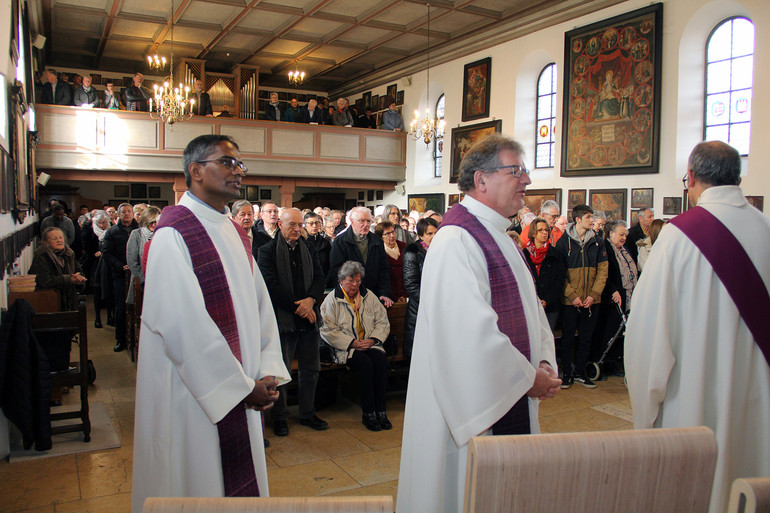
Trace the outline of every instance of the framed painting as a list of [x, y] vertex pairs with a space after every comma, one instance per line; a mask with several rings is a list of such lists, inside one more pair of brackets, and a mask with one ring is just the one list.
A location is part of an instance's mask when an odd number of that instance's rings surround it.
[[114, 196], [118, 198], [128, 198], [130, 193], [130, 189], [129, 185], [114, 185]]
[[455, 204], [461, 202], [464, 197], [464, 193], [459, 193], [461, 194], [449, 194], [448, 197], [448, 208], [450, 208]]
[[746, 198], [749, 204], [750, 204], [756, 208], [761, 212], [763, 212], [763, 208], [764, 198], [763, 196], [746, 196]]
[[464, 122], [489, 117], [490, 109], [491, 73], [491, 56], [465, 65], [463, 75], [462, 115], [461, 120]]
[[371, 91], [367, 91], [369, 92], [363, 93], [362, 97], [364, 108], [369, 107], [371, 107], [372, 101], [372, 96]]
[[404, 91], [402, 90], [400, 91], [398, 91], [396, 97], [396, 104], [399, 105], [403, 105], [404, 103]]
[[388, 109], [388, 100], [387, 96], [383, 95], [382, 94], [379, 98], [379, 109], [380, 111], [384, 111]]
[[359, 201], [363, 201], [365, 196], [365, 191], [359, 191], [358, 194], [358, 199]]
[[682, 211], [682, 204], [683, 198], [677, 197], [663, 197], [663, 215], [667, 215], [674, 216], [679, 215]]
[[248, 185], [250, 186], [246, 186], [246, 199], [251, 202], [257, 201], [260, 199], [259, 196], [259, 187], [257, 186], [252, 186]]
[[383, 121], [384, 113], [382, 112], [377, 112], [376, 117], [376, 123], [377, 127], [379, 127], [383, 125]]
[[[393, 84], [386, 87], [387, 95], [386, 103], [393, 101], [393, 102], [397, 102], [397, 84]], [[389, 104], [384, 107], [389, 108]]]
[[631, 210], [630, 215], [629, 224], [628, 222], [629, 227], [634, 225], [638, 223], [639, 209], [635, 209], [637, 210]]
[[148, 198], [153, 199], [159, 199], [161, 196], [161, 187], [159, 186], [148, 186]]
[[494, 133], [500, 133], [502, 128], [502, 120], [495, 120], [487, 122], [455, 128], [452, 129], [451, 136], [451, 160], [450, 164], [451, 168], [450, 183], [456, 183], [458, 177], [461, 160], [474, 144], [485, 137]]
[[597, 189], [591, 190], [589, 196], [590, 200], [589, 204], [594, 211], [603, 211], [607, 217], [607, 221], [614, 220], [626, 220], [627, 189]]
[[565, 36], [565, 60], [563, 113], [566, 120], [561, 128], [563, 145], [561, 168], [561, 176], [578, 176], [624, 174], [657, 173], [659, 164], [661, 85], [662, 2], [651, 6], [567, 32]]
[[379, 109], [379, 95], [374, 95], [372, 96], [371, 97], [371, 107], [374, 112], [377, 112]]
[[375, 192], [375, 196], [376, 200], [383, 200], [384, 195], [384, 191], [382, 190], [376, 190]]
[[631, 188], [631, 209], [652, 208], [653, 206], [653, 196], [654, 192], [653, 188]]
[[368, 190], [367, 193], [367, 201], [374, 201], [375, 196], [374, 194], [374, 190]]
[[534, 213], [539, 214], [543, 203], [549, 200], [555, 201], [559, 205], [561, 210], [562, 190], [560, 189], [527, 189], [524, 198], [525, 205]]
[[431, 194], [422, 194], [408, 195], [408, 209], [410, 212], [415, 211], [422, 213], [432, 210], [443, 215], [445, 211], [444, 206], [444, 193], [433, 193]]
[[131, 199], [143, 199], [147, 198], [147, 185], [143, 183], [130, 183]]
[[272, 198], [272, 190], [270, 189], [263, 188], [259, 190], [260, 196], [260, 200], [271, 200]]
[[587, 204], [587, 189], [580, 189], [578, 190], [569, 190], [568, 195], [567, 210], [572, 210], [576, 205]]

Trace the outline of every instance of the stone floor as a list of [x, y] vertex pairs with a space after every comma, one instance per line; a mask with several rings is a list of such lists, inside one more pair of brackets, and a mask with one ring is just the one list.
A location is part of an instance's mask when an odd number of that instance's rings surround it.
[[[95, 329], [91, 325], [89, 332], [90, 353], [97, 370], [97, 380], [88, 393], [91, 402], [104, 402], [121, 441], [121, 448], [14, 463], [0, 461], [0, 513], [66, 513], [126, 513], [130, 511], [130, 498], [133, 438], [135, 369], [126, 353], [113, 353], [113, 328]], [[266, 450], [271, 496], [361, 495], [396, 495], [405, 397], [402, 393], [389, 398], [388, 411], [394, 427], [391, 431], [370, 432], [361, 425], [359, 406], [343, 398], [318, 413], [329, 422], [329, 431], [315, 432], [290, 420], [290, 436], [279, 439], [267, 433], [272, 445]], [[592, 431], [631, 428], [631, 410], [625, 386], [619, 378], [611, 378], [592, 391], [577, 385], [540, 405], [541, 427], [544, 432]], [[77, 402], [77, 393], [65, 394], [65, 402]]]

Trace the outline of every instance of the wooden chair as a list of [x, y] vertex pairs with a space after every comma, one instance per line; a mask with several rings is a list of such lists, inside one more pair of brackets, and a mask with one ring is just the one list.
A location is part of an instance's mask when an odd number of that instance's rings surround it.
[[734, 480], [731, 490], [728, 509], [728, 513], [770, 513], [770, 478], [742, 478]]
[[390, 513], [394, 511], [393, 500], [391, 496], [379, 497], [276, 497], [254, 498], [147, 498], [144, 504], [143, 513], [303, 513]]
[[464, 512], [500, 513], [569, 511], [573, 513], [662, 513], [704, 513], [708, 511], [717, 454], [717, 445], [712, 431], [705, 427], [688, 428], [533, 435], [475, 437], [469, 443]]
[[84, 442], [89, 442], [91, 429], [89, 416], [88, 399], [88, 388], [89, 384], [88, 367], [87, 318], [85, 301], [80, 300], [77, 311], [71, 311], [48, 313], [35, 313], [31, 319], [32, 331], [41, 333], [45, 332], [49, 333], [62, 332], [68, 334], [77, 331], [79, 339], [79, 361], [70, 364], [73, 369], [51, 375], [53, 387], [80, 387], [80, 410], [68, 412], [51, 413], [51, 421], [71, 419], [80, 419], [80, 423], [52, 427], [52, 434], [56, 434], [83, 431], [84, 435]]

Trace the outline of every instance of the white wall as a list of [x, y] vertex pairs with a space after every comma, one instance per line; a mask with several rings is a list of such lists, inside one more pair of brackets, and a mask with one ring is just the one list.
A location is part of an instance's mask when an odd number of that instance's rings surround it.
[[[431, 153], [421, 141], [407, 143], [407, 177], [404, 183], [408, 194], [435, 192], [457, 194], [457, 186], [449, 183], [450, 167], [449, 134], [460, 122], [463, 65], [487, 57], [492, 57], [491, 116], [468, 124], [502, 118], [502, 133], [519, 141], [527, 148], [526, 165], [533, 170], [531, 188], [562, 188], [562, 208], [566, 207], [566, 191], [572, 189], [627, 188], [629, 197], [631, 188], [653, 187], [656, 217], [662, 217], [663, 196], [682, 196], [682, 177], [686, 170], [687, 157], [694, 145], [702, 139], [705, 51], [706, 39], [713, 28], [723, 19], [738, 15], [748, 16], [755, 24], [755, 43], [753, 112], [750, 156], [743, 161], [743, 187], [745, 194], [770, 197], [770, 174], [766, 171], [770, 148], [766, 142], [770, 133], [770, 117], [762, 115], [770, 110], [770, 97], [758, 93], [770, 80], [770, 13], [766, 0], [668, 0], [663, 2], [662, 90], [659, 174], [560, 178], [561, 146], [561, 118], [564, 32], [647, 6], [649, 1], [630, 0], [622, 4], [558, 25], [439, 66], [431, 68], [430, 109], [442, 91], [446, 94], [446, 146], [441, 180], [431, 180]], [[559, 87], [555, 168], [534, 170], [534, 106], [537, 76], [548, 62], [557, 62]], [[412, 85], [405, 88], [404, 114], [426, 109], [426, 72], [412, 75]], [[384, 198], [406, 208], [407, 197], [392, 193]], [[373, 94], [383, 94], [383, 87], [373, 89]]]

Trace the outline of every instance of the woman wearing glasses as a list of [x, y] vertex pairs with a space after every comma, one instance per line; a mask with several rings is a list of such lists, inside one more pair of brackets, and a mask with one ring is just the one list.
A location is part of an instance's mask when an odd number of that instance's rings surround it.
[[528, 227], [531, 237], [526, 244], [523, 253], [535, 280], [538, 297], [545, 311], [550, 328], [554, 331], [560, 308], [560, 301], [566, 274], [566, 269], [563, 263], [550, 239], [552, 229], [544, 218], [535, 218]]

